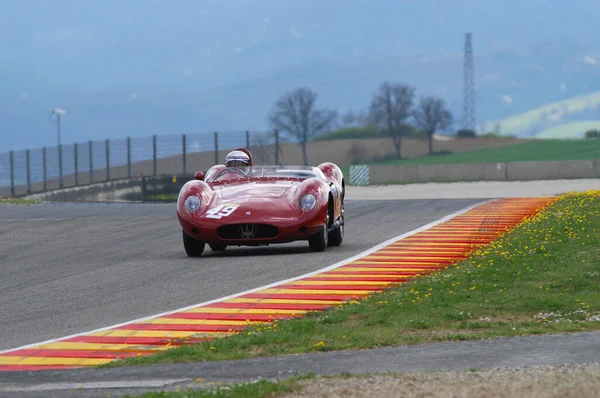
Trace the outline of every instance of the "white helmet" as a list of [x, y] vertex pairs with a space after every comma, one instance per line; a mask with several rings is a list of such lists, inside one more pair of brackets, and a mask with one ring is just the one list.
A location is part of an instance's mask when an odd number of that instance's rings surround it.
[[250, 160], [248, 155], [242, 151], [236, 150], [231, 152], [226, 156], [225, 161], [225, 167], [244, 167], [249, 165]]

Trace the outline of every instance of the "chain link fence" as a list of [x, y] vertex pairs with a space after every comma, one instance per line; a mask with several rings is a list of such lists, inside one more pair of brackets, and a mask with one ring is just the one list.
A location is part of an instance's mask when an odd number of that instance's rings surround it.
[[252, 152], [255, 164], [283, 164], [284, 160], [281, 151], [278, 132], [273, 130], [254, 132], [223, 132], [142, 137], [97, 141], [0, 153], [0, 197], [13, 197], [134, 177], [173, 175], [187, 175], [201, 169], [205, 170], [215, 164], [222, 163], [228, 151], [236, 147], [248, 147]]

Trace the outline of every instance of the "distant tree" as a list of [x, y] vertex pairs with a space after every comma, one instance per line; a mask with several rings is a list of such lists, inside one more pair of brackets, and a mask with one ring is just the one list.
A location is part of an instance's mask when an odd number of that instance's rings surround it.
[[452, 115], [446, 107], [443, 99], [429, 96], [421, 98], [417, 107], [413, 114], [417, 126], [427, 134], [429, 143], [429, 154], [433, 155], [433, 136], [436, 131], [441, 130], [445, 130], [451, 126], [453, 121]]
[[292, 136], [302, 147], [304, 165], [308, 165], [306, 149], [306, 145], [309, 139], [314, 136], [328, 131], [335, 122], [337, 118], [337, 111], [326, 109], [316, 109], [315, 104], [317, 97], [317, 93], [308, 88], [298, 88], [281, 96], [274, 105], [269, 117], [270, 122], [272, 126], [281, 132], [285, 132]]
[[496, 123], [495, 127], [494, 128], [494, 134], [498, 135], [499, 137], [501, 133], [501, 127], [500, 123]]
[[585, 132], [585, 138], [600, 138], [600, 131], [597, 129], [592, 129]]
[[352, 127], [363, 127], [368, 124], [368, 120], [367, 116], [363, 110], [357, 112], [350, 110], [341, 117], [341, 128]]
[[473, 138], [477, 137], [477, 135], [475, 131], [470, 129], [461, 129], [457, 131], [456, 136], [459, 138]]
[[370, 105], [369, 114], [370, 119], [378, 125], [387, 128], [388, 132], [391, 137], [396, 153], [397, 158], [401, 158], [401, 139], [408, 127], [407, 120], [411, 116], [415, 89], [407, 85], [391, 83], [385, 80], [380, 86], [377, 92], [373, 97]]
[[251, 146], [252, 150], [253, 160], [256, 165], [266, 165], [270, 164], [274, 161], [273, 157], [274, 153], [277, 149], [273, 145], [271, 137], [274, 133], [270, 132], [268, 133], [256, 133], [252, 135], [252, 139]]

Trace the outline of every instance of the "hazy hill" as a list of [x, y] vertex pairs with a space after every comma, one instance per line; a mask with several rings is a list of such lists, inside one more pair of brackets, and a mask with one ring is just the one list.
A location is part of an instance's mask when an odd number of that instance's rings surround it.
[[65, 107], [69, 113], [64, 119], [63, 142], [155, 134], [243, 130], [267, 128], [265, 117], [278, 94], [304, 84], [319, 90], [321, 104], [343, 109], [366, 107], [374, 90], [384, 78], [416, 85], [420, 94], [436, 94], [445, 97], [459, 118], [462, 93], [462, 49], [465, 31], [474, 32], [478, 122], [500, 120], [555, 101], [600, 90], [596, 60], [600, 60], [600, 42], [590, 31], [600, 10], [597, 1], [525, 0], [486, 1], [476, 0], [378, 0], [230, 0], [224, 1], [178, 0], [141, 0], [89, 2], [73, 0], [23, 0], [4, 3], [0, 19], [4, 39], [0, 43], [0, 150], [55, 144], [54, 126], [47, 118], [52, 107]]
[[494, 129], [507, 134], [517, 134], [521, 136], [545, 138], [583, 138], [586, 131], [597, 128], [600, 124], [600, 91], [589, 94], [571, 97], [560, 101], [550, 103], [545, 105], [510, 117], [488, 125], [488, 130]]

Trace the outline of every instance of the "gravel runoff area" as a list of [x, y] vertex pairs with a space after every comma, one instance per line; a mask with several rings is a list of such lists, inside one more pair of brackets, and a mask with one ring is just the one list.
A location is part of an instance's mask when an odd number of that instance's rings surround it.
[[544, 196], [553, 196], [572, 191], [583, 191], [600, 189], [600, 178], [594, 179], [548, 180], [526, 181], [513, 181], [509, 182], [497, 181], [438, 183], [374, 186], [348, 186], [346, 196], [353, 200], [390, 200], [413, 199], [467, 199]]
[[495, 398], [512, 398], [516, 397], [543, 398], [555, 397], [568, 398], [600, 397], [600, 364], [584, 364], [564, 365], [465, 371], [458, 372], [402, 373], [343, 378], [327, 378], [319, 377], [301, 381], [299, 391], [281, 396], [288, 398], [313, 397], [311, 398], [362, 397], [374, 398], [378, 397], [435, 398], [474, 398], [478, 397]]

